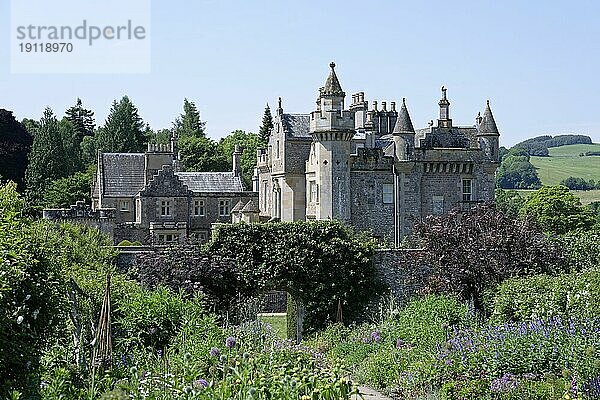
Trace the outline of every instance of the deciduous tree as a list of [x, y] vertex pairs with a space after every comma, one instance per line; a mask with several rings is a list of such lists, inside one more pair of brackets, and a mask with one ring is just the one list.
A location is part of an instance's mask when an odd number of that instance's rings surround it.
[[499, 211], [492, 205], [481, 205], [469, 211], [454, 210], [442, 216], [429, 216], [414, 226], [414, 233], [422, 245], [419, 262], [432, 268], [432, 272], [426, 282], [426, 291], [451, 293], [467, 300], [473, 300], [477, 307], [482, 308], [484, 291], [510, 277], [556, 272], [566, 268], [565, 253], [560, 243], [551, 240], [528, 219], [509, 216]]
[[27, 162], [27, 156], [33, 143], [33, 139], [31, 135], [24, 126], [15, 119], [11, 111], [0, 109], [0, 175], [2, 179], [15, 181], [20, 189], [24, 189], [24, 181]]
[[567, 187], [560, 185], [555, 186], [545, 186], [528, 196], [521, 210], [521, 214], [531, 217], [544, 231], [555, 234], [563, 234], [577, 230], [587, 230], [591, 228], [596, 221], [592, 212], [589, 208], [583, 206], [578, 197], [571, 193]]
[[26, 172], [26, 180], [28, 188], [32, 193], [35, 199], [41, 197], [48, 184], [52, 181], [58, 179], [67, 175], [68, 169], [58, 121], [51, 108], [46, 108], [34, 138], [32, 148], [29, 157], [29, 163]]

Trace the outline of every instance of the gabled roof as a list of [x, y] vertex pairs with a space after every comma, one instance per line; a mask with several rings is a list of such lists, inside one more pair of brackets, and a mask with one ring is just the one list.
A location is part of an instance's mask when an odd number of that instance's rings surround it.
[[102, 170], [103, 174], [102, 191], [104, 196], [130, 197], [135, 195], [144, 187], [145, 173], [144, 169], [145, 165], [144, 153], [103, 153], [101, 156]]
[[233, 172], [179, 172], [175, 173], [192, 192], [240, 192], [244, 191], [244, 186], [240, 176], [234, 176]]
[[240, 200], [239, 200], [231, 210], [231, 213], [238, 212], [242, 210], [244, 206], [244, 199]]
[[402, 100], [402, 105], [399, 112], [393, 132], [394, 134], [398, 134], [409, 133], [414, 134], [415, 132], [412, 122], [405, 103], [405, 97]]
[[287, 136], [302, 138], [310, 138], [311, 136], [309, 132], [310, 114], [283, 114], [282, 121], [283, 125], [283, 129]]
[[325, 85], [322, 89], [321, 94], [324, 95], [333, 95], [344, 96], [345, 94], [342, 89], [339, 81], [335, 72], [335, 63], [331, 61], [330, 66], [331, 70], [329, 75], [326, 80]]
[[479, 133], [484, 134], [499, 134], [499, 132], [492, 113], [491, 110], [489, 100], [486, 103], [486, 107], [480, 124], [479, 125]]
[[254, 199], [250, 199], [242, 209], [241, 212], [244, 213], [253, 213], [260, 212], [258, 205]]

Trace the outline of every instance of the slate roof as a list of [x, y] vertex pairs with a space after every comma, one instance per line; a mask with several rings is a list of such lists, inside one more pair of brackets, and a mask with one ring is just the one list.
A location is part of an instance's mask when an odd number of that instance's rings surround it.
[[231, 213], [237, 212], [242, 210], [244, 206], [244, 202], [243, 200], [239, 200], [231, 210]]
[[283, 126], [284, 132], [288, 135], [293, 137], [304, 138], [312, 138], [309, 132], [310, 114], [283, 114]]
[[194, 192], [241, 192], [245, 190], [240, 176], [234, 176], [233, 172], [178, 172], [174, 174], [179, 177], [188, 188], [190, 190]]
[[145, 164], [144, 153], [103, 153], [101, 157], [103, 173], [103, 196], [129, 197], [133, 196], [143, 189], [145, 174], [144, 170]]
[[242, 209], [241, 212], [243, 213], [256, 212], [260, 212], [258, 205], [254, 199], [250, 199]]
[[415, 134], [417, 147], [432, 149], [430, 148], [468, 148], [476, 146], [477, 141], [476, 137], [478, 132], [477, 128], [473, 126], [468, 126], [456, 127], [440, 130], [435, 126], [432, 133], [430, 128], [417, 129]]

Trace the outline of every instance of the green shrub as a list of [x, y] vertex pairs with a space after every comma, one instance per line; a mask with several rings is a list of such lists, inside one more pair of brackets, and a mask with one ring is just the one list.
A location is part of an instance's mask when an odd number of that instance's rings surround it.
[[125, 239], [120, 242], [119, 242], [117, 246], [130, 246], [134, 245], [130, 241]]
[[577, 272], [555, 276], [540, 275], [532, 277], [511, 279], [499, 285], [495, 292], [491, 301], [492, 319], [497, 322], [514, 321], [521, 321], [559, 317], [564, 319], [575, 318], [593, 318], [600, 317], [600, 268], [581, 272]]
[[491, 399], [490, 386], [489, 381], [482, 379], [474, 379], [472, 380], [460, 381], [452, 380], [443, 384], [440, 390], [440, 398], [446, 400], [456, 400], [485, 399]]
[[152, 291], [144, 289], [132, 293], [125, 297], [125, 301], [118, 301], [116, 311], [118, 315], [115, 319], [115, 328], [120, 340], [153, 348], [162, 350], [167, 347], [183, 326], [199, 319], [203, 312], [201, 298], [196, 298], [192, 300], [187, 300], [182, 292], [174, 294], [164, 287], [160, 287]]
[[596, 221], [592, 212], [589, 208], [582, 206], [579, 198], [569, 191], [567, 187], [560, 185], [555, 186], [545, 186], [529, 195], [520, 210], [521, 214], [532, 217], [534, 220], [544, 231], [555, 234], [563, 234], [578, 230], [588, 230], [594, 225]]
[[[290, 222], [255, 224], [238, 223], [219, 226], [212, 241], [204, 247], [193, 249], [189, 247], [175, 246], [166, 252], [146, 253], [138, 258], [137, 271], [140, 281], [151, 287], [160, 284], [173, 288], [185, 288], [191, 292], [201, 289], [207, 301], [218, 312], [224, 314], [234, 310], [234, 302], [240, 298], [250, 298], [270, 290], [285, 290], [305, 306], [304, 330], [310, 333], [325, 327], [328, 322], [335, 320], [338, 302], [342, 305], [345, 320], [352, 320], [361, 316], [363, 308], [383, 288], [371, 259], [374, 252], [374, 240], [356, 233], [339, 221]], [[229, 314], [230, 320], [238, 316]]]
[[599, 228], [585, 232], [579, 232], [576, 234], [567, 236], [559, 239], [565, 244], [571, 269], [577, 271], [592, 268], [596, 268], [600, 267], [600, 226]]
[[402, 371], [402, 364], [400, 352], [394, 349], [386, 348], [381, 348], [376, 351], [366, 356], [355, 373], [356, 378], [361, 382], [368, 382], [373, 388], [382, 389], [394, 385], [397, 381]]
[[[470, 323], [467, 314], [467, 307], [454, 299], [442, 296], [431, 295], [413, 300], [403, 308], [391, 310], [388, 318], [379, 324], [364, 324], [351, 328], [346, 328], [339, 324], [331, 325], [324, 331], [313, 336], [309, 341], [309, 345], [323, 352], [333, 360], [344, 362], [362, 383], [381, 388], [394, 386], [401, 382], [413, 388], [420, 385], [427, 385], [435, 372], [427, 368], [436, 353], [436, 344], [445, 341], [449, 328], [455, 325], [464, 326]], [[401, 374], [404, 371], [414, 371], [410, 376]]]

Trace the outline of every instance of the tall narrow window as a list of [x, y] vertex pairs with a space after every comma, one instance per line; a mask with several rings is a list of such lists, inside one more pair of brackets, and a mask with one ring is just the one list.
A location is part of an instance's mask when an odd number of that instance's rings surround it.
[[222, 199], [224, 200], [219, 200], [219, 216], [229, 216], [230, 214], [230, 200], [226, 199], [228, 200]]
[[442, 196], [433, 196], [432, 203], [432, 210], [434, 215], [444, 214], [444, 197]]
[[383, 196], [382, 200], [384, 204], [389, 204], [393, 203], [393, 184], [383, 184]]
[[310, 181], [309, 184], [309, 202], [313, 203], [317, 203], [319, 202], [318, 195], [318, 184], [314, 181]]
[[167, 200], [162, 200], [161, 203], [160, 210], [161, 216], [171, 216], [171, 201]]
[[203, 200], [197, 199], [199, 200], [194, 200], [193, 210], [194, 214], [194, 216], [205, 216], [205, 201]]
[[265, 179], [263, 182], [263, 211], [266, 211], [267, 209], [268, 200], [267, 197], [269, 195], [268, 190], [268, 183]]
[[462, 200], [465, 201], [471, 201], [473, 200], [472, 179], [463, 179], [462, 182]]
[[280, 142], [281, 141], [277, 140], [276, 145], [276, 158], [279, 159], [280, 157]]

